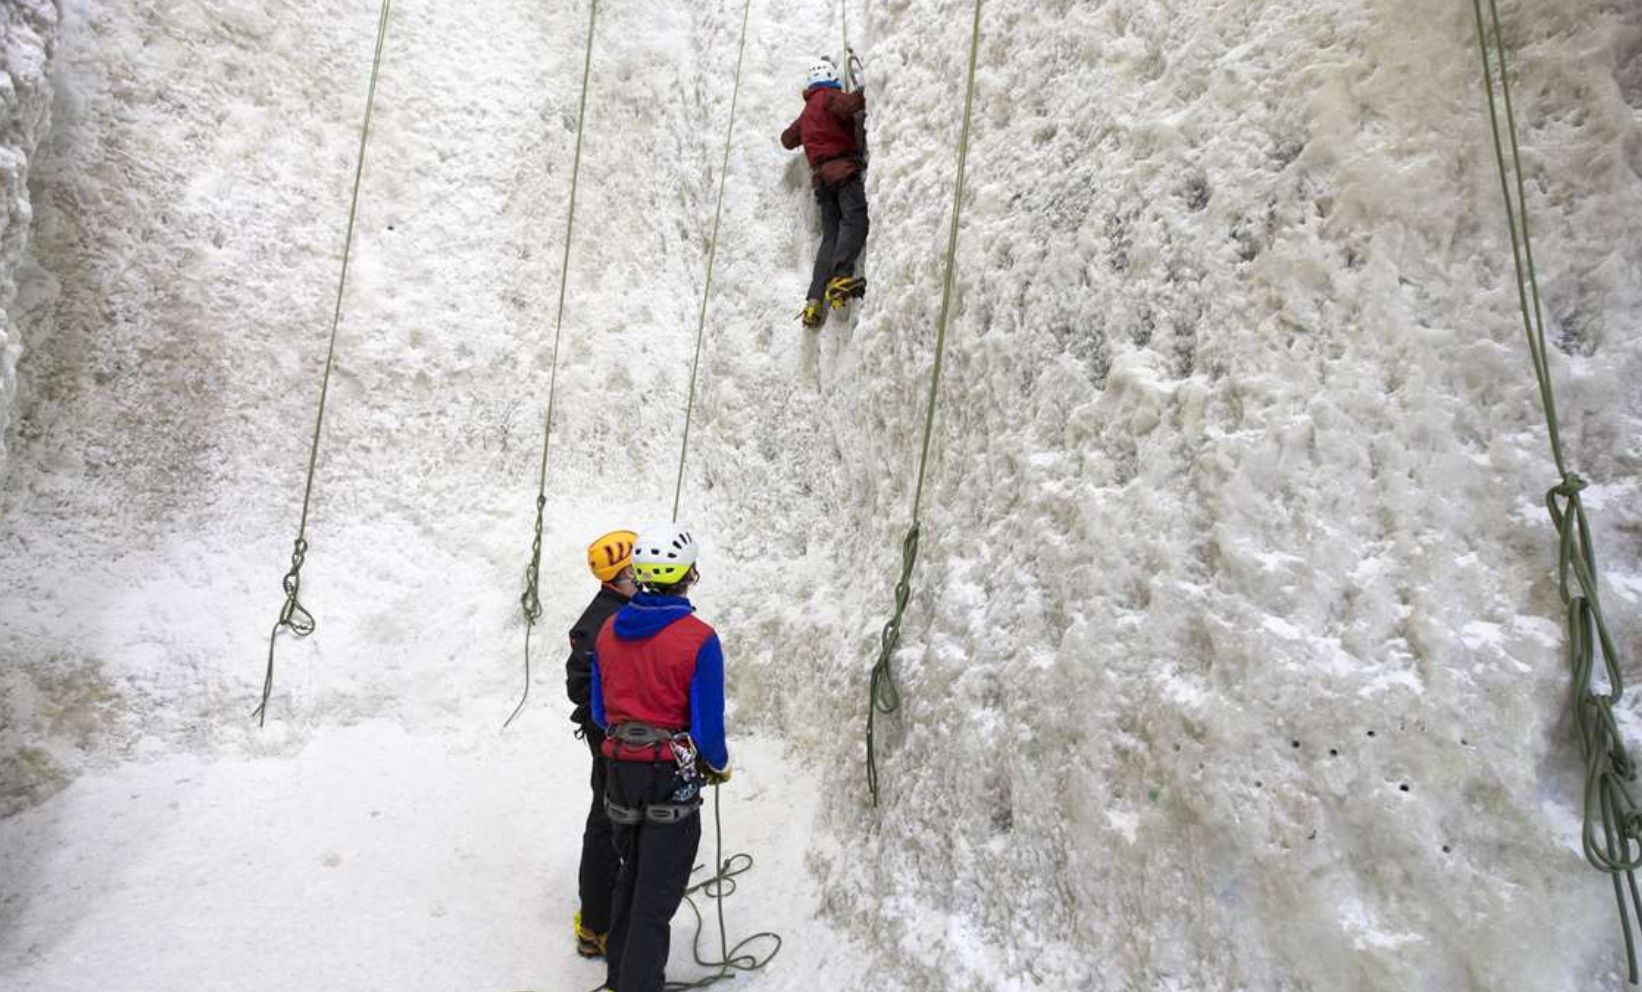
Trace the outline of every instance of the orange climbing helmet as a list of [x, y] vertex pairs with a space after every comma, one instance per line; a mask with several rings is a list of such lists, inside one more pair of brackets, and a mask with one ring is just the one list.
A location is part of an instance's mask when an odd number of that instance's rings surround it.
[[593, 574], [602, 582], [611, 582], [624, 570], [632, 564], [632, 555], [638, 534], [629, 530], [616, 530], [599, 537], [587, 549], [588, 565]]

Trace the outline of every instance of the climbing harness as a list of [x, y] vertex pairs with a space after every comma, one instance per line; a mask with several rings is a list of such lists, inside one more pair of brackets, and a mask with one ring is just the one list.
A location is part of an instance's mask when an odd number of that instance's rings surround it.
[[[1569, 468], [1561, 438], [1547, 349], [1543, 309], [1530, 237], [1526, 188], [1510, 86], [1507, 54], [1496, 0], [1487, 0], [1488, 18], [1484, 15], [1483, 0], [1473, 0], [1493, 141], [1510, 232], [1520, 310], [1545, 414], [1551, 450], [1560, 481], [1548, 491], [1545, 503], [1559, 536], [1559, 594], [1567, 611], [1568, 653], [1576, 697], [1573, 719], [1586, 764], [1582, 837], [1585, 857], [1594, 867], [1610, 875], [1618, 908], [1631, 984], [1639, 981], [1632, 910], [1642, 925], [1642, 899], [1634, 872], [1642, 866], [1642, 812], [1625, 786], [1636, 779], [1636, 768], [1626, 748], [1614, 714], [1624, 691], [1619, 659], [1600, 604], [1592, 533], [1580, 494], [1587, 483]], [[1607, 693], [1598, 692], [1593, 685], [1599, 652], [1608, 684]], [[1503, 102], [1509, 149], [1508, 165], [1499, 109]], [[1497, 56], [1500, 98], [1496, 99], [1494, 65]]]
[[615, 725], [607, 734], [608, 739], [616, 742], [615, 747], [642, 750], [649, 747], [652, 751], [651, 760], [657, 762], [673, 760], [687, 779], [694, 779], [697, 775], [694, 764], [697, 753], [692, 740], [687, 732], [664, 729], [634, 721], [630, 721]]
[[531, 683], [531, 641], [533, 629], [543, 612], [539, 596], [539, 580], [546, 493], [547, 470], [556, 403], [556, 384], [579, 181], [579, 174], [598, 4], [598, 0], [590, 0], [588, 26], [579, 104], [567, 220], [562, 257], [550, 370], [547, 407], [544, 426], [531, 554], [525, 573], [525, 589], [520, 599], [526, 625], [524, 659], [525, 677], [522, 697], [502, 726], [504, 731], [522, 711], [528, 700]]
[[354, 177], [339, 278], [314, 429], [312, 437], [298, 533], [294, 541], [290, 567], [282, 581], [286, 598], [270, 634], [266, 670], [259, 704], [251, 714], [263, 727], [273, 685], [276, 639], [281, 630], [288, 630], [298, 638], [308, 637], [316, 628], [315, 617], [299, 601], [302, 569], [309, 546], [306, 533], [319, 449], [350, 262], [366, 153], [392, 0], [382, 0]]
[[677, 823], [695, 814], [701, 806], [701, 801], [698, 797], [694, 802], [680, 803], [649, 804], [641, 807], [625, 807], [606, 798], [605, 805], [606, 814], [612, 822], [627, 825], [633, 825], [647, 821], [665, 825]]
[[750, 10], [750, 0], [744, 0], [737, 60], [732, 91], [732, 98], [720, 170], [714, 217], [709, 239], [705, 278], [699, 311], [694, 353], [687, 395], [685, 420], [671, 518], [676, 522], [679, 512], [693, 416], [694, 399], [704, 339], [705, 323], [715, 265], [729, 160], [737, 114]]
[[892, 662], [899, 643], [903, 619], [910, 599], [912, 575], [917, 561], [921, 532], [921, 508], [929, 460], [955, 280], [955, 267], [970, 137], [983, 0], [975, 0], [963, 116], [959, 141], [951, 223], [946, 254], [941, 308], [938, 315], [934, 362], [929, 384], [921, 451], [911, 512], [911, 523], [902, 545], [902, 569], [895, 588], [895, 610], [882, 629], [879, 655], [871, 671], [866, 729], [866, 775], [873, 806], [877, 805], [880, 790], [875, 747], [875, 714], [892, 714], [900, 708], [901, 696], [895, 683]]

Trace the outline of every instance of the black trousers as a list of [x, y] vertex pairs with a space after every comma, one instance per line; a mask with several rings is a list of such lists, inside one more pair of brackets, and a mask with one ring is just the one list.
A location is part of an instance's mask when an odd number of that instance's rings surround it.
[[[670, 921], [681, 904], [700, 841], [701, 824], [699, 812], [677, 823], [659, 824], [647, 820], [634, 825], [613, 824], [615, 844], [622, 860], [614, 895], [613, 920], [607, 956], [607, 988], [627, 992], [662, 992], [670, 944]], [[626, 807], [694, 801], [700, 786], [681, 781], [676, 764], [627, 761], [609, 761], [608, 794], [613, 801]]]
[[597, 725], [590, 723], [582, 725], [592, 755], [592, 770], [590, 778], [592, 797], [584, 829], [579, 874], [579, 893], [582, 927], [603, 935], [610, 930], [612, 900], [619, 867], [619, 858], [615, 849], [612, 826], [604, 807], [607, 775], [607, 762], [601, 752], [604, 735]]
[[864, 246], [869, 231], [869, 218], [863, 178], [858, 172], [837, 186], [817, 185], [814, 190], [822, 214], [823, 238], [816, 258], [808, 299], [822, 300], [827, 283], [834, 277], [853, 275], [856, 260]]

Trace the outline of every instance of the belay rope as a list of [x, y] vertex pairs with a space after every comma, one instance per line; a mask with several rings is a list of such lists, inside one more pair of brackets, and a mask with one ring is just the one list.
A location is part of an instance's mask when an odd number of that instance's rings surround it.
[[[1587, 483], [1569, 469], [1561, 438], [1547, 349], [1543, 309], [1531, 245], [1525, 183], [1509, 80], [1509, 69], [1496, 0], [1487, 0], [1488, 16], [1484, 15], [1483, 0], [1472, 0], [1476, 17], [1492, 135], [1511, 238], [1520, 309], [1544, 409], [1552, 454], [1561, 481], [1547, 492], [1545, 503], [1559, 537], [1559, 592], [1567, 612], [1568, 652], [1575, 696], [1573, 719], [1586, 764], [1582, 837], [1585, 858], [1611, 877], [1625, 943], [1630, 982], [1639, 981], [1632, 911], [1642, 920], [1642, 900], [1634, 873], [1642, 866], [1642, 813], [1625, 786], [1636, 778], [1636, 768], [1627, 752], [1613, 712], [1624, 691], [1617, 653], [1600, 606], [1592, 533], [1580, 496]], [[1593, 686], [1598, 651], [1606, 674], [1608, 693], [1597, 692]], [[1496, 98], [1491, 40], [1498, 61], [1500, 99]], [[1502, 101], [1506, 115], [1503, 140], [1499, 108]]]
[[[718, 971], [694, 982], [671, 981], [663, 987], [670, 992], [701, 989], [734, 977], [737, 972], [756, 971], [766, 966], [780, 951], [783, 939], [775, 932], [761, 931], [729, 946], [723, 900], [736, 890], [736, 877], [750, 869], [755, 862], [745, 852], [724, 857], [720, 786], [713, 784], [713, 806], [715, 825], [715, 868], [713, 874], [686, 889], [685, 898], [696, 920], [691, 952], [697, 965]], [[707, 260], [686, 403], [686, 413], [672, 507], [672, 519], [677, 522], [685, 474], [699, 367], [703, 348], [706, 317], [716, 259], [729, 160], [737, 116], [751, 0], [744, 0], [731, 104], [721, 164], [714, 216], [707, 246]], [[704, 957], [700, 945], [705, 920], [694, 898], [698, 894], [714, 901], [720, 938], [720, 956], [715, 960]], [[773, 941], [773, 946], [763, 958], [743, 950], [759, 940]]]
[[547, 407], [545, 418], [531, 553], [525, 572], [525, 588], [520, 598], [526, 626], [524, 656], [524, 688], [519, 702], [503, 724], [504, 731], [522, 711], [528, 700], [531, 683], [531, 640], [533, 629], [543, 612], [539, 596], [539, 581], [546, 493], [547, 470], [556, 399], [556, 383], [579, 181], [579, 176], [598, 0], [590, 0], [588, 27], [577, 122], [577, 127], [566, 228], [563, 249], [551, 360]]
[[[696, 920], [691, 955], [698, 966], [709, 968], [717, 968], [719, 972], [694, 982], [668, 981], [663, 988], [671, 992], [706, 988], [719, 982], [733, 978], [737, 972], [749, 972], [763, 969], [781, 950], [784, 941], [780, 935], [769, 931], [757, 932], [729, 946], [724, 918], [723, 901], [736, 890], [736, 877], [751, 869], [755, 862], [749, 854], [737, 853], [725, 859], [724, 852], [719, 786], [715, 784], [713, 802], [715, 826], [715, 873], [685, 890], [685, 900]], [[693, 897], [699, 894], [713, 900], [716, 907], [720, 936], [720, 956], [716, 961], [704, 958], [699, 944], [703, 927], [703, 916]], [[773, 940], [773, 946], [763, 958], [744, 950], [758, 940]]]
[[938, 319], [934, 361], [928, 392], [921, 452], [909, 527], [902, 546], [902, 569], [895, 590], [895, 611], [883, 627], [878, 657], [871, 671], [866, 729], [866, 777], [874, 806], [880, 797], [875, 745], [875, 717], [877, 713], [890, 714], [898, 711], [901, 699], [892, 668], [893, 657], [899, 643], [903, 619], [911, 596], [911, 580], [918, 556], [921, 533], [921, 505], [925, 487], [955, 279], [956, 255], [960, 226], [975, 87], [981, 20], [982, 0], [975, 0], [963, 116], [958, 149], [952, 213], [945, 262], [942, 301]]
[[316, 628], [315, 618], [299, 601], [302, 569], [309, 546], [306, 533], [329, 384], [334, 366], [335, 347], [341, 318], [357, 215], [366, 152], [392, 0], [382, 0], [354, 177], [339, 278], [314, 429], [312, 437], [298, 533], [294, 541], [290, 568], [281, 582], [286, 598], [270, 634], [265, 677], [259, 704], [252, 713], [260, 726], [264, 725], [273, 683], [276, 639], [283, 628], [299, 638], [309, 636]]

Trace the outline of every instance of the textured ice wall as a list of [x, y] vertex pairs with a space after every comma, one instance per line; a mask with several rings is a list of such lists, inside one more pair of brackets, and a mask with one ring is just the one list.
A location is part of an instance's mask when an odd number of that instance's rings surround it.
[[0, 112], [0, 194], [4, 203], [4, 217], [0, 232], [0, 344], [0, 477], [6, 470], [6, 440], [16, 396], [16, 364], [23, 348], [14, 314], [17, 292], [17, 273], [26, 253], [33, 214], [28, 187], [29, 173], [39, 143], [49, 127], [52, 94], [48, 75], [58, 28], [58, 7], [55, 0], [18, 0], [0, 9]]
[[[909, 989], [1617, 988], [1609, 893], [1572, 849], [1578, 775], [1568, 744], [1548, 531], [1535, 501], [1552, 480], [1514, 307], [1465, 5], [991, 1], [956, 318], [920, 577], [901, 663], [908, 708], [885, 721], [884, 810], [869, 815], [858, 765], [866, 665], [896, 567], [938, 290], [967, 25], [927, 0], [849, 6], [874, 86], [872, 297], [860, 318], [805, 337], [794, 324], [814, 231], [802, 170], [773, 141], [797, 107], [793, 78], [838, 25], [813, 3], [757, 1], [685, 513], [710, 541], [699, 603], [725, 633], [737, 725], [783, 729], [832, 780], [827, 833], [813, 855], [839, 919], [882, 950], [878, 984]], [[352, 3], [186, 2], [164, 10], [82, 2], [65, 7], [65, 90], [40, 185], [37, 257], [55, 285], [30, 313], [30, 424], [0, 495], [0, 748], [71, 765], [79, 754], [291, 748], [309, 727], [387, 713], [422, 734], [503, 715], [517, 678], [516, 598], [529, 521], [586, 11], [519, 0], [396, 5], [303, 585], [321, 632], [283, 647], [274, 724], [257, 735], [246, 724], [296, 515], [375, 12]], [[571, 294], [544, 569], [549, 617], [567, 623], [586, 591], [576, 552], [598, 526], [665, 514], [739, 6], [604, 5]], [[1642, 28], [1632, 5], [1575, 0], [1552, 11], [1508, 5], [1571, 443], [1592, 492], [1620, 635], [1636, 646], [1637, 233]], [[558, 720], [550, 673], [537, 687], [537, 731]]]
[[[0, 558], [7, 574], [0, 626], [0, 789], [25, 804], [86, 762], [187, 748], [299, 746], [308, 727], [389, 714], [425, 731], [504, 718], [519, 689], [519, 581], [528, 552], [587, 9], [521, 0], [396, 4], [390, 27], [313, 505], [303, 591], [322, 633], [281, 645], [274, 719], [262, 734], [248, 721], [298, 517], [373, 41], [375, 9], [336, 0], [189, 2], [164, 9], [76, 1], [64, 7], [60, 108], [38, 183], [36, 257], [46, 276], [27, 317], [26, 418], [10, 476], [0, 486]], [[679, 318], [700, 280], [714, 140], [729, 93], [717, 58], [735, 39], [727, 20], [620, 5], [602, 8], [563, 351], [544, 569], [549, 652], [587, 595], [579, 554], [592, 532], [667, 512], [691, 341]], [[540, 733], [564, 730], [551, 658], [538, 662]]]
[[[846, 495], [816, 534], [847, 574], [816, 591], [809, 619], [783, 621], [739, 697], [744, 712], [772, 711], [807, 733], [836, 776], [833, 847], [814, 858], [834, 884], [837, 914], [883, 948], [890, 973], [913, 989], [1617, 989], [1621, 957], [1609, 886], [1577, 853], [1579, 787], [1542, 491], [1555, 482], [1521, 332], [1467, 3], [988, 2], [954, 332], [921, 563], [900, 665], [905, 709], [883, 719], [884, 806], [867, 811], [860, 768], [865, 665], [890, 602], [932, 334], [967, 27], [945, 4], [872, 4], [865, 29], [875, 82], [871, 303], [834, 366], [822, 404], [841, 441], [812, 475]], [[1642, 15], [1633, 3], [1505, 4], [1567, 439], [1591, 490], [1620, 642], [1637, 661], [1642, 212]]]

